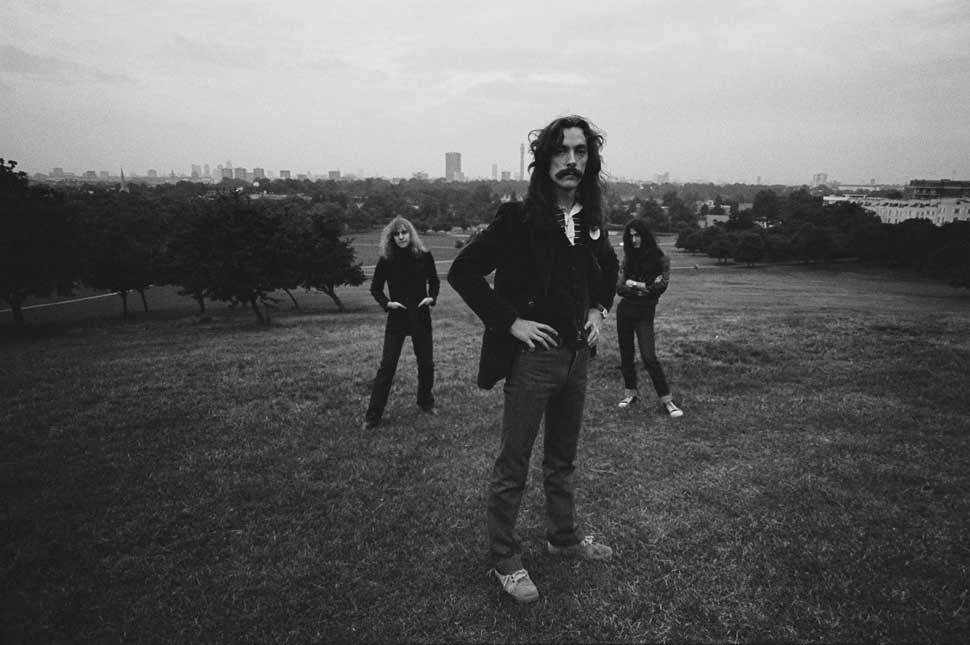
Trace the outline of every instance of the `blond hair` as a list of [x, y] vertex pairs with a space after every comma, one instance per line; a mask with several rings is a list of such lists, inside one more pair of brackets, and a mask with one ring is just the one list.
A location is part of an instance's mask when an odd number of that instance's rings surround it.
[[386, 259], [390, 259], [398, 248], [393, 240], [394, 233], [403, 228], [407, 229], [410, 235], [410, 243], [409, 248], [414, 255], [417, 256], [428, 251], [426, 248], [413, 224], [408, 219], [401, 216], [396, 216], [385, 226], [381, 233], [380, 242], [381, 256]]

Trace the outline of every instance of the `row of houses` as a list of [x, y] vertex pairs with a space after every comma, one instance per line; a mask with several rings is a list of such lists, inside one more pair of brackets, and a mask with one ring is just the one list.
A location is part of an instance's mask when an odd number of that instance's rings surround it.
[[854, 194], [839, 196], [827, 196], [822, 199], [827, 204], [846, 201], [857, 204], [877, 215], [883, 223], [896, 224], [909, 219], [927, 219], [939, 226], [953, 221], [970, 220], [970, 198], [966, 197], [895, 199]]

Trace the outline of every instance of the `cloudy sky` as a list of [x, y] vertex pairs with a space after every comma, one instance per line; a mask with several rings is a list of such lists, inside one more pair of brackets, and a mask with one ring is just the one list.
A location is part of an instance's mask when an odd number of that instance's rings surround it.
[[802, 184], [821, 171], [842, 182], [904, 183], [913, 178], [970, 179], [970, 0], [561, 0], [557, 2], [432, 0], [287, 0], [275, 2], [239, 0], [4, 0], [0, 6], [0, 155], [30, 172], [104, 170], [143, 174], [150, 168], [187, 173], [191, 164], [231, 163], [249, 168], [405, 177], [419, 171], [443, 177], [445, 151], [459, 151], [467, 177], [490, 177], [492, 165], [517, 173], [520, 145], [531, 130], [567, 112], [586, 115], [606, 133], [605, 166], [613, 177], [648, 179], [667, 171], [673, 180]]

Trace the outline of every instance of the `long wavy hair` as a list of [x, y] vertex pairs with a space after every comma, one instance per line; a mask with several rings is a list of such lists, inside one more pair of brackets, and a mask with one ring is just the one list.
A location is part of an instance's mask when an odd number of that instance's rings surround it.
[[[634, 274], [643, 264], [659, 262], [664, 254], [660, 248], [646, 221], [641, 218], [635, 218], [626, 224], [623, 231], [622, 244], [624, 256], [624, 272], [628, 275]], [[639, 249], [634, 247], [631, 240], [631, 231], [635, 231], [640, 235], [641, 245]]]
[[[398, 253], [408, 250], [415, 256], [419, 256], [428, 251], [414, 226], [408, 219], [402, 216], [396, 216], [385, 226], [381, 233], [380, 242], [381, 256], [387, 259], [391, 259]], [[410, 236], [410, 241], [409, 246], [406, 250], [398, 248], [393, 239], [395, 232], [402, 228], [406, 228], [409, 232]]]
[[540, 130], [535, 130], [529, 133], [530, 148], [534, 160], [528, 165], [532, 171], [526, 199], [527, 212], [531, 214], [537, 212], [548, 212], [556, 207], [555, 185], [549, 174], [552, 160], [562, 143], [564, 129], [576, 127], [581, 129], [584, 135], [588, 151], [588, 156], [584, 174], [577, 190], [577, 200], [582, 203], [584, 212], [591, 216], [593, 224], [602, 225], [602, 196], [604, 185], [602, 174], [602, 164], [601, 149], [604, 143], [604, 135], [586, 118], [574, 114], [558, 118]]

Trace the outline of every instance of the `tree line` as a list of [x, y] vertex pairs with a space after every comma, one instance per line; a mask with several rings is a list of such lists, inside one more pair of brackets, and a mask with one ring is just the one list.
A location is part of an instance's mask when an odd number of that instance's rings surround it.
[[823, 262], [838, 259], [858, 259], [866, 264], [909, 267], [934, 278], [946, 281], [954, 287], [970, 287], [970, 221], [953, 221], [938, 227], [927, 219], [911, 219], [895, 224], [884, 223], [875, 215], [858, 204], [841, 202], [825, 205], [821, 196], [800, 187], [781, 197], [771, 190], [759, 191], [750, 209], [731, 211], [727, 222], [702, 229], [684, 228], [679, 232], [675, 247], [691, 252], [700, 252], [724, 262], [731, 260], [749, 265], [759, 262], [801, 261], [806, 262]]
[[345, 238], [345, 210], [337, 203], [294, 198], [276, 201], [260, 201], [230, 190], [195, 195], [186, 190], [174, 191], [144, 189], [127, 192], [89, 187], [71, 190], [30, 185], [24, 173], [16, 171], [16, 162], [0, 160], [0, 296], [10, 307], [16, 325], [23, 326], [23, 304], [28, 298], [70, 294], [79, 286], [114, 292], [120, 295], [124, 317], [128, 316], [128, 293], [139, 293], [144, 310], [148, 308], [145, 292], [150, 285], [176, 285], [180, 294], [194, 298], [204, 313], [207, 299], [250, 307], [260, 321], [266, 322], [276, 300], [272, 294], [300, 288], [322, 290], [343, 310], [336, 287], [363, 284], [365, 277], [350, 240]]
[[[381, 227], [395, 215], [405, 214], [421, 231], [477, 227], [491, 220], [500, 202], [526, 194], [526, 182], [457, 182], [411, 180], [395, 183], [377, 178], [351, 181], [263, 180], [254, 183], [226, 179], [216, 186], [186, 181], [156, 186], [132, 183], [122, 192], [119, 185], [94, 184], [66, 187], [30, 183], [13, 161], [0, 160], [0, 297], [10, 306], [16, 324], [23, 325], [22, 305], [30, 298], [69, 293], [80, 286], [119, 293], [124, 316], [128, 314], [128, 294], [137, 293], [147, 311], [146, 288], [151, 285], [174, 285], [205, 309], [207, 299], [248, 306], [265, 322], [280, 290], [290, 296], [298, 288], [323, 290], [343, 310], [336, 287], [362, 284], [365, 277], [346, 233]], [[735, 185], [718, 188], [712, 184], [664, 185], [618, 182], [608, 185], [606, 223], [617, 229], [634, 217], [644, 217], [655, 232], [677, 233], [677, 249], [750, 265], [758, 262], [795, 260], [817, 262], [853, 257], [872, 264], [905, 265], [958, 286], [970, 286], [970, 222], [957, 222], [938, 227], [927, 220], [911, 220], [894, 225], [886, 224], [860, 206], [846, 202], [824, 205], [821, 195], [808, 189]], [[709, 213], [730, 215], [726, 223], [700, 229], [697, 216]], [[714, 204], [696, 208], [700, 197]]]

